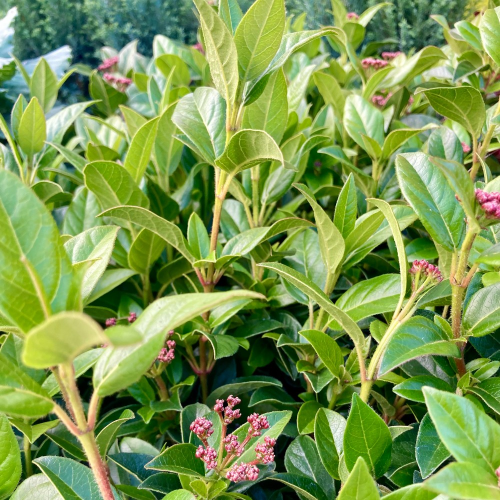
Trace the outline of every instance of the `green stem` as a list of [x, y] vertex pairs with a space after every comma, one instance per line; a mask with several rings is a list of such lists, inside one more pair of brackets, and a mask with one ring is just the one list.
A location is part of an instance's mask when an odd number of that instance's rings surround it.
[[30, 477], [33, 473], [32, 459], [31, 448], [31, 444], [28, 438], [24, 435], [23, 439], [23, 443], [25, 462], [25, 468], [26, 478]]
[[253, 225], [257, 226], [259, 222], [259, 188], [260, 166], [258, 165], [251, 168], [252, 195]]
[[161, 375], [157, 375], [154, 379], [158, 387], [159, 391], [160, 400], [163, 401], [167, 401], [169, 398], [169, 392], [167, 387]]
[[206, 345], [207, 341], [206, 337], [201, 337], [199, 342], [200, 362], [200, 372], [199, 377], [202, 390], [202, 401], [204, 404], [208, 397], [207, 361]]

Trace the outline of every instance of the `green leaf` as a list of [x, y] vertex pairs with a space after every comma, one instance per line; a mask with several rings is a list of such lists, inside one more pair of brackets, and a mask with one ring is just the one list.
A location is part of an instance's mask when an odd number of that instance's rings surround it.
[[115, 226], [103, 226], [89, 229], [66, 241], [64, 247], [70, 257], [72, 264], [82, 264], [86, 266], [82, 281], [81, 292], [84, 303], [91, 294], [105, 271], [110, 260], [119, 228]]
[[344, 127], [349, 135], [361, 148], [365, 149], [365, 142], [362, 136], [366, 136], [375, 141], [378, 145], [382, 146], [384, 139], [384, 121], [382, 113], [370, 103], [360, 96], [354, 95], [350, 95], [346, 100], [344, 114]]
[[57, 77], [46, 60], [42, 56], [36, 66], [31, 76], [30, 85], [30, 95], [37, 98], [44, 112], [47, 113], [51, 110], [57, 100], [58, 90], [58, 82]]
[[316, 443], [308, 436], [303, 435], [298, 437], [287, 447], [285, 455], [285, 466], [288, 473], [302, 475], [312, 480], [318, 484], [328, 498], [335, 496], [335, 485], [332, 477], [328, 473], [321, 461], [316, 447]]
[[197, 259], [203, 259], [207, 257], [210, 251], [210, 238], [203, 222], [197, 213], [193, 212], [190, 217], [188, 223], [187, 238], [192, 255]]
[[331, 302], [321, 289], [305, 276], [289, 267], [278, 263], [267, 263], [258, 265], [268, 269], [273, 270], [304, 293], [321, 307], [331, 316], [344, 328], [355, 344], [358, 351], [364, 343], [364, 335], [355, 322], [346, 314], [340, 309], [331, 303]]
[[174, 224], [162, 218], [146, 209], [135, 206], [120, 206], [110, 209], [99, 215], [110, 217], [135, 224], [143, 228], [148, 230], [164, 240], [175, 248], [190, 262], [194, 262], [195, 259], [191, 253], [187, 242], [181, 230]]
[[19, 136], [19, 145], [24, 153], [29, 156], [32, 156], [43, 149], [47, 137], [45, 117], [43, 110], [35, 96], [30, 101], [23, 114], [19, 126], [18, 134]]
[[438, 326], [428, 319], [422, 316], [414, 316], [397, 328], [389, 343], [381, 362], [379, 375], [385, 374], [404, 363], [410, 360], [421, 356], [434, 354], [435, 355], [459, 357], [459, 350], [456, 344], [450, 341], [446, 333]]
[[90, 191], [94, 193], [102, 208], [106, 209], [128, 204], [146, 208], [149, 206], [149, 200], [137, 185], [133, 178], [124, 167], [116, 163], [107, 161], [97, 161], [87, 164], [84, 170], [85, 184]]
[[342, 235], [345, 240], [355, 226], [357, 211], [357, 196], [355, 183], [353, 174], [351, 173], [345, 182], [337, 200], [334, 217], [334, 223]]
[[257, 0], [248, 10], [236, 29], [234, 39], [238, 55], [238, 64], [240, 77], [243, 82], [252, 80], [260, 76], [267, 68], [276, 54], [280, 46], [285, 27], [285, 7], [284, 0]]
[[119, 105], [127, 103], [128, 98], [126, 94], [119, 91], [112, 86], [107, 84], [95, 70], [90, 77], [89, 92], [91, 96], [96, 102], [96, 107], [100, 112], [106, 116], [110, 116], [118, 109]]
[[31, 425], [20, 419], [11, 418], [10, 423], [24, 434], [31, 444], [32, 444], [41, 436], [58, 425], [60, 420], [50, 420], [39, 424]]
[[[224, 151], [226, 143], [226, 103], [219, 92], [213, 88], [199, 87], [192, 93], [181, 98], [177, 104], [172, 116], [172, 121], [185, 135], [189, 141], [188, 146], [194, 146], [195, 151], [208, 163], [214, 165], [215, 159], [219, 157]], [[206, 0], [196, 0], [202, 2]]]
[[300, 408], [297, 417], [297, 428], [300, 434], [310, 434], [314, 432], [315, 419], [318, 412], [322, 407], [321, 404], [314, 400], [310, 400], [305, 402]]
[[427, 480], [425, 484], [430, 489], [436, 492], [456, 499], [473, 500], [500, 500], [500, 491], [498, 485], [498, 478], [494, 475], [486, 471], [481, 467], [473, 463], [463, 462], [450, 464], [441, 471]]
[[343, 486], [337, 500], [377, 500], [380, 498], [376, 484], [371, 476], [370, 470], [362, 456], [360, 456], [357, 460], [347, 480]]
[[195, 456], [197, 447], [192, 444], [185, 444], [178, 444], [168, 448], [146, 465], [146, 469], [150, 469], [162, 471], [166, 471], [198, 477], [205, 477], [205, 467], [202, 461]]
[[500, 440], [500, 425], [477, 408], [475, 404], [465, 398], [456, 395], [430, 388], [423, 388], [427, 407], [440, 439], [455, 459], [460, 462], [470, 462], [494, 474], [500, 463], [500, 448], [496, 445]]
[[277, 481], [286, 485], [294, 490], [303, 498], [310, 500], [327, 500], [328, 498], [320, 487], [316, 482], [305, 476], [297, 474], [285, 473], [279, 473], [268, 477], [268, 479]]
[[489, 9], [484, 12], [481, 18], [479, 26], [481, 39], [485, 50], [497, 65], [500, 66], [500, 7], [493, 9]]
[[405, 380], [393, 387], [393, 391], [397, 394], [406, 399], [413, 401], [424, 403], [425, 401], [422, 391], [422, 388], [426, 386], [433, 387], [437, 389], [453, 392], [453, 388], [445, 381], [431, 375], [418, 375]]
[[234, 102], [236, 95], [239, 81], [238, 74], [238, 56], [236, 46], [231, 33], [228, 29], [224, 22], [217, 14], [213, 8], [204, 0], [194, 0], [195, 5], [200, 15], [200, 22], [203, 33], [203, 38], [205, 46], [207, 59], [214, 84], [219, 93], [223, 96], [228, 104]]
[[318, 356], [330, 373], [336, 377], [339, 377], [339, 370], [343, 363], [343, 357], [340, 348], [336, 342], [329, 336], [327, 334], [317, 330], [306, 330], [300, 332], [300, 335], [304, 337], [313, 347]]
[[457, 136], [454, 131], [447, 127], [442, 126], [432, 132], [428, 140], [428, 152], [430, 156], [441, 158], [447, 160], [452, 160], [462, 164], [463, 160], [463, 149], [460, 140]]
[[435, 87], [427, 89], [420, 89], [417, 93], [421, 92], [425, 94], [433, 108], [442, 115], [460, 124], [472, 135], [477, 138], [481, 133], [482, 128], [486, 119], [486, 112], [484, 102], [481, 93], [473, 87], [464, 85], [460, 87]]
[[382, 151], [382, 159], [388, 159], [398, 149], [409, 140], [413, 137], [431, 128], [435, 127], [434, 123], [430, 125], [420, 129], [413, 129], [407, 128], [397, 129], [390, 132], [384, 141]]
[[339, 472], [339, 458], [343, 450], [343, 437], [346, 425], [346, 419], [339, 414], [329, 409], [321, 408], [316, 415], [314, 430], [314, 436], [319, 455], [322, 462], [329, 474], [336, 479], [340, 479]]
[[214, 335], [203, 332], [203, 334], [208, 340], [213, 348], [215, 360], [227, 357], [233, 356], [238, 350], [240, 345], [237, 340], [233, 337], [228, 335]]
[[[82, 464], [68, 458], [49, 456], [45, 456], [36, 459], [33, 461], [49, 479], [62, 496], [62, 498], [88, 500], [92, 500], [101, 498], [98, 486], [92, 473], [91, 469]], [[116, 499], [120, 498], [115, 494]]]
[[175, 87], [188, 86], [191, 80], [191, 78], [187, 64], [178, 55], [172, 54], [163, 54], [155, 59], [155, 64], [162, 74], [168, 79], [172, 71], [172, 83]]
[[177, 132], [177, 128], [172, 119], [176, 106], [175, 103], [166, 109], [160, 117], [158, 124], [154, 148], [154, 155], [155, 163], [160, 171], [167, 175], [172, 174], [179, 164], [181, 157], [183, 148], [183, 144], [175, 136]]
[[316, 224], [318, 231], [321, 255], [327, 270], [330, 275], [334, 275], [344, 256], [345, 248], [344, 239], [334, 223], [319, 204], [315, 200], [314, 195], [304, 184], [297, 184], [293, 186], [302, 193], [313, 209]]
[[21, 476], [22, 469], [20, 451], [16, 438], [9, 422], [5, 415], [0, 414], [0, 498], [4, 498], [9, 496], [13, 492], [17, 485]]
[[416, 483], [418, 484], [413, 484], [394, 491], [385, 496], [385, 500], [432, 500], [439, 496], [437, 494], [426, 489], [424, 483]]
[[279, 144], [285, 131], [288, 114], [287, 85], [285, 75], [281, 69], [271, 75], [263, 93], [255, 102], [245, 107], [242, 125], [244, 129], [249, 129], [262, 130], [266, 132]]
[[476, 201], [474, 184], [466, 168], [460, 163], [452, 160], [448, 160], [437, 158], [431, 158], [432, 163], [439, 168], [446, 178], [450, 186], [459, 198], [462, 205], [467, 216], [467, 220], [469, 225], [479, 233], [480, 227], [477, 221], [475, 210]]
[[87, 301], [87, 303], [91, 303], [123, 283], [136, 274], [137, 272], [129, 269], [117, 268], [113, 268], [105, 271]]
[[193, 500], [196, 498], [190, 491], [182, 489], [183, 490], [176, 490], [169, 493], [162, 499], [164, 500]]
[[476, 337], [480, 337], [493, 332], [500, 326], [500, 307], [498, 299], [500, 292], [500, 283], [496, 283], [480, 290], [475, 293], [470, 300], [467, 305], [463, 319], [463, 327], [467, 335], [472, 335]]
[[79, 294], [75, 288], [77, 284], [71, 264], [62, 244], [56, 224], [50, 213], [31, 190], [21, 182], [19, 178], [6, 170], [0, 170], [0, 313], [13, 325], [26, 332], [44, 320], [50, 313], [79, 307]]
[[359, 457], [361, 457], [365, 460], [372, 475], [379, 477], [383, 475], [389, 467], [391, 460], [392, 439], [388, 427], [380, 417], [365, 403], [364, 403], [355, 392], [352, 399], [352, 404], [347, 423], [344, 435], [344, 453], [345, 463], [348, 470], [352, 471]]
[[441, 441], [438, 435], [435, 427], [429, 414], [426, 414], [420, 424], [415, 449], [417, 462], [421, 472], [422, 478], [424, 479], [431, 475], [442, 463], [450, 457], [450, 453]]
[[[386, 313], [394, 311], [398, 303], [401, 291], [400, 275], [391, 274], [389, 275], [383, 275], [373, 278], [361, 281], [349, 288], [336, 302], [336, 306], [340, 309], [356, 322], [364, 318], [378, 314]], [[334, 323], [330, 323], [330, 327], [334, 329], [338, 329], [338, 324]]]
[[22, 482], [11, 497], [11, 500], [64, 500], [64, 497], [61, 496], [48, 478], [42, 474], [35, 474]]
[[134, 413], [130, 410], [126, 408], [117, 419], [112, 421], [105, 427], [100, 431], [96, 438], [96, 442], [100, 452], [103, 457], [105, 457], [109, 449], [115, 440], [117, 436], [121, 426], [130, 420], [134, 418]]
[[316, 72], [313, 77], [316, 85], [326, 104], [331, 105], [337, 115], [340, 119], [344, 116], [345, 98], [341, 88], [337, 80], [331, 74], [320, 72]]
[[223, 154], [215, 160], [215, 164], [230, 175], [236, 175], [237, 173], [256, 165], [269, 161], [276, 161], [283, 164], [284, 160], [281, 150], [272, 137], [266, 132], [258, 130], [241, 130], [232, 136]]
[[128, 255], [128, 263], [130, 268], [141, 274], [146, 275], [149, 273], [150, 269], [160, 256], [165, 246], [165, 240], [154, 233], [146, 229], [142, 229], [132, 243]]
[[159, 119], [155, 118], [147, 122], [142, 126], [139, 129], [134, 136], [130, 144], [124, 163], [124, 167], [131, 175], [137, 184], [142, 178], [145, 172], [151, 157], [158, 127]]
[[435, 242], [441, 245], [450, 252], [459, 247], [465, 227], [464, 219], [466, 215], [455, 197], [455, 193], [440, 170], [431, 162], [429, 157], [423, 153], [400, 154], [396, 159], [396, 171], [401, 189], [404, 196], [418, 215], [422, 223]]
[[[62, 312], [49, 318], [43, 323], [34, 328], [26, 338], [23, 353], [23, 363], [30, 367], [42, 369], [62, 364], [71, 363], [76, 357], [92, 347], [106, 343], [107, 339], [99, 325], [89, 317], [81, 313], [75, 312]], [[71, 330], [71, 337], [67, 334]]]
[[133, 328], [143, 335], [143, 340], [140, 344], [121, 348], [107, 348], [99, 359], [94, 370], [94, 386], [101, 396], [113, 394], [139, 380], [142, 375], [148, 371], [164, 344], [167, 332], [204, 313], [237, 298], [263, 298], [260, 294], [243, 291], [231, 291], [206, 294], [187, 294], [165, 297], [154, 302], [145, 309], [134, 324]]

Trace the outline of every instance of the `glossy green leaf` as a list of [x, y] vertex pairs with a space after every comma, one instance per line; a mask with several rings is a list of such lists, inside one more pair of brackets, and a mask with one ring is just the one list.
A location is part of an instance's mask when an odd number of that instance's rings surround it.
[[353, 468], [338, 497], [338, 500], [376, 500], [380, 499], [377, 487], [372, 477], [368, 466], [364, 459], [360, 456], [357, 460]]
[[362, 136], [366, 136], [374, 140], [378, 145], [382, 146], [384, 139], [384, 122], [382, 113], [370, 103], [360, 96], [352, 95], [346, 99], [344, 114], [344, 125], [346, 130], [349, 135], [361, 148], [365, 149], [365, 143]]
[[60, 494], [52, 483], [49, 478], [42, 474], [35, 474], [22, 482], [11, 497], [11, 500], [64, 500], [64, 497]]
[[204, 477], [205, 473], [205, 468], [203, 462], [195, 456], [196, 448], [193, 444], [179, 444], [170, 447], [145, 466], [149, 469], [173, 472], [198, 477]]
[[500, 463], [500, 450], [496, 443], [500, 441], [500, 425], [476, 407], [475, 404], [463, 397], [429, 388], [425, 388], [424, 393], [427, 407], [440, 439], [455, 459], [459, 461], [471, 462], [493, 475]]
[[300, 332], [300, 335], [304, 337], [313, 347], [316, 353], [326, 367], [332, 375], [339, 377], [339, 369], [343, 362], [343, 357], [340, 348], [336, 342], [329, 336], [327, 334], [317, 330], [306, 330]]
[[118, 108], [121, 104], [125, 104], [128, 98], [126, 94], [107, 84], [95, 70], [90, 76], [89, 92], [91, 96], [96, 102], [96, 107], [100, 112], [106, 116], [111, 116]]
[[418, 215], [422, 223], [436, 243], [451, 251], [459, 246], [465, 227], [464, 219], [465, 215], [463, 210], [455, 198], [455, 194], [443, 175], [424, 153], [410, 153], [399, 155], [396, 160], [396, 169], [400, 186], [404, 196]]
[[426, 414], [420, 424], [415, 448], [416, 458], [421, 474], [424, 479], [431, 475], [442, 463], [450, 457], [450, 453], [441, 441], [438, 435], [435, 427], [429, 414]]
[[[172, 121], [189, 140], [189, 145], [193, 145], [198, 154], [208, 163], [213, 165], [215, 161], [224, 151], [226, 143], [226, 104], [220, 93], [211, 88], [202, 87], [180, 99], [172, 116]], [[204, 3], [205, 0], [198, 0]]]
[[484, 102], [481, 93], [473, 87], [464, 85], [460, 87], [436, 87], [420, 90], [428, 99], [432, 107], [440, 114], [460, 124], [470, 133], [475, 137], [479, 137], [486, 118], [486, 114]]
[[206, 0], [194, 0], [195, 5], [200, 15], [200, 22], [203, 33], [207, 59], [210, 67], [210, 71], [216, 88], [228, 103], [232, 103], [235, 99], [239, 81], [238, 76], [238, 58], [237, 49], [231, 33], [225, 24], [212, 7]]
[[314, 436], [319, 455], [322, 462], [329, 474], [336, 479], [340, 479], [339, 472], [339, 458], [343, 450], [343, 437], [346, 425], [346, 419], [339, 414], [329, 409], [322, 408], [317, 413], [314, 428]]
[[481, 39], [485, 50], [497, 65], [500, 66], [500, 7], [496, 7], [498, 8], [486, 10], [482, 16], [479, 26]]
[[89, 317], [81, 313], [73, 312], [65, 312], [52, 316], [32, 330], [26, 339], [23, 352], [23, 362], [28, 366], [35, 368], [49, 368], [56, 365], [70, 363], [78, 356], [92, 347], [106, 343], [107, 338], [98, 324]]
[[387, 159], [409, 140], [413, 137], [432, 127], [427, 127], [420, 129], [397, 129], [390, 132], [384, 141], [382, 151], [382, 158]]
[[96, 442], [100, 452], [103, 457], [105, 457], [109, 449], [113, 443], [117, 436], [121, 426], [128, 421], [134, 418], [134, 414], [131, 410], [125, 409], [117, 419], [110, 422], [107, 426], [102, 429], [96, 437]]
[[46, 60], [42, 57], [36, 66], [31, 76], [30, 85], [30, 93], [31, 97], [36, 97], [41, 107], [45, 113], [49, 112], [56, 102], [58, 93], [58, 84], [57, 77]]
[[438, 326], [428, 319], [422, 316], [414, 316], [398, 327], [391, 339], [383, 357], [380, 367], [380, 376], [410, 360], [421, 356], [433, 354], [436, 355], [458, 357], [459, 353], [457, 345], [450, 341], [446, 333]]
[[463, 327], [468, 335], [479, 337], [486, 335], [496, 330], [500, 325], [500, 306], [498, 300], [500, 292], [500, 282], [479, 290], [474, 294], [467, 305], [463, 319]]
[[22, 469], [20, 451], [16, 438], [9, 422], [5, 415], [0, 414], [0, 497], [3, 498], [7, 497], [13, 492], [17, 485], [21, 476]]
[[379, 477], [385, 473], [389, 467], [391, 460], [392, 439], [388, 427], [380, 417], [365, 403], [354, 392], [351, 407], [344, 435], [344, 456], [347, 469], [352, 471], [359, 457], [362, 457], [366, 462], [370, 471], [375, 477]]
[[215, 164], [220, 168], [229, 174], [234, 175], [253, 166], [269, 161], [276, 161], [282, 164], [284, 163], [283, 155], [279, 147], [271, 136], [267, 132], [256, 130], [241, 130], [232, 136], [223, 154], [215, 160]]
[[328, 498], [317, 483], [309, 478], [300, 474], [282, 473], [278, 473], [269, 477], [269, 479], [277, 481], [293, 489], [304, 498], [308, 500], [327, 500]]
[[276, 54], [280, 46], [285, 27], [285, 7], [284, 0], [257, 0], [248, 10], [240, 22], [235, 32], [234, 39], [238, 55], [238, 64], [240, 77], [243, 82], [252, 80], [264, 73]]
[[100, 396], [109, 395], [127, 387], [138, 380], [152, 365], [165, 342], [166, 332], [179, 326], [205, 312], [236, 298], [261, 298], [262, 296], [253, 292], [239, 291], [232, 291], [207, 294], [185, 294], [167, 297], [157, 300], [145, 309], [134, 324], [133, 328], [143, 335], [143, 340], [140, 344], [128, 347], [116, 348], [107, 348], [99, 359], [94, 370], [94, 385]]
[[430, 375], [418, 375], [405, 380], [393, 387], [393, 391], [402, 397], [409, 400], [423, 403], [425, 402], [424, 397], [422, 392], [422, 388], [427, 386], [446, 391], [453, 392], [453, 388], [445, 381]]
[[150, 160], [154, 145], [159, 121], [156, 118], [147, 122], [138, 129], [131, 142], [124, 162], [124, 167], [130, 174], [137, 184], [143, 176]]
[[498, 485], [498, 478], [494, 475], [486, 471], [481, 467], [473, 463], [462, 462], [450, 464], [441, 471], [427, 480], [426, 485], [428, 488], [436, 492], [456, 499], [473, 500], [500, 500], [500, 491]]
[[150, 202], [137, 185], [132, 177], [124, 167], [116, 163], [107, 161], [96, 161], [88, 164], [84, 170], [85, 183], [88, 189], [95, 194], [102, 208], [105, 209], [127, 204], [147, 208]]
[[305, 185], [297, 184], [295, 186], [305, 197], [313, 209], [314, 215], [319, 237], [320, 249], [323, 261], [329, 274], [334, 275], [344, 256], [345, 248], [344, 239], [334, 223], [319, 204], [316, 201], [314, 195]]
[[336, 115], [340, 118], [344, 116], [345, 99], [341, 87], [335, 78], [331, 74], [320, 72], [316, 72], [314, 75], [314, 81], [326, 104], [330, 104], [335, 111]]
[[345, 240], [347, 237], [355, 227], [357, 212], [357, 200], [356, 187], [353, 174], [350, 173], [338, 197], [335, 209], [334, 219], [334, 223], [344, 238]]

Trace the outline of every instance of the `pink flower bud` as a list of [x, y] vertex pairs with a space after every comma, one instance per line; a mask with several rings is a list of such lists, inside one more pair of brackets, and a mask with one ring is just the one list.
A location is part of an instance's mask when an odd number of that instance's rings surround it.
[[117, 323], [117, 319], [115, 318], [107, 318], [105, 322], [106, 327], [108, 327], [115, 326]]
[[249, 433], [254, 437], [260, 436], [263, 429], [269, 429], [269, 423], [267, 420], [267, 418], [256, 413], [254, 413], [248, 417], [247, 420], [250, 424], [250, 428]]
[[239, 457], [243, 453], [244, 449], [244, 448], [239, 442], [236, 436], [232, 434], [230, 434], [224, 439], [225, 447], [226, 450], [228, 454], [234, 454]]
[[129, 323], [133, 323], [135, 322], [137, 318], [137, 314], [134, 312], [130, 312], [128, 317], [128, 321]]
[[388, 62], [383, 60], [374, 58], [373, 57], [369, 57], [362, 60], [362, 66], [366, 69], [370, 67], [371, 67], [377, 70], [386, 66], [387, 66]]
[[352, 20], [352, 19], [356, 20], [359, 19], [359, 15], [357, 13], [353, 12], [348, 12], [346, 16], [348, 20]]
[[206, 448], [200, 445], [197, 449], [195, 456], [205, 462], [207, 469], [215, 469], [217, 466], [217, 453], [215, 449], [211, 447], [207, 446]]
[[118, 56], [115, 56], [108, 59], [107, 59], [98, 67], [98, 71], [104, 71], [108, 69], [110, 69], [117, 64], [118, 64], [119, 58]]
[[267, 464], [275, 461], [274, 447], [276, 443], [276, 440], [266, 435], [263, 443], [257, 444], [255, 448], [257, 460], [264, 464]]
[[386, 51], [388, 52], [382, 52], [382, 54], [381, 55], [383, 59], [387, 61], [390, 60], [394, 59], [403, 53], [400, 51], [392, 52]]
[[233, 482], [250, 481], [254, 481], [258, 479], [259, 472], [258, 468], [254, 465], [243, 463], [238, 464], [236, 463], [226, 472], [226, 478]]
[[197, 417], [190, 425], [190, 430], [203, 441], [213, 434], [214, 430], [213, 429], [213, 425], [211, 421], [204, 417]]
[[467, 143], [463, 142], [461, 142], [461, 144], [464, 154], [467, 154], [471, 152], [471, 148]]

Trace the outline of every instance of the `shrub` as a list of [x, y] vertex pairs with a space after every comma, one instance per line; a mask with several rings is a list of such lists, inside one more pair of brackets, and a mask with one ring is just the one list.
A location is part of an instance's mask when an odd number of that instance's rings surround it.
[[204, 0], [196, 0], [204, 42], [194, 47], [157, 35], [148, 59], [131, 42], [118, 52], [102, 49], [103, 61], [90, 75], [88, 100], [63, 107], [57, 100], [69, 74], [58, 75], [43, 57], [30, 74], [19, 67], [30, 92], [17, 98], [7, 121], [1, 118], [0, 185], [0, 497], [27, 500], [50, 498], [205, 500], [305, 498], [319, 500], [423, 498], [496, 499], [500, 490], [499, 398], [500, 273], [499, 102], [500, 36], [498, 7], [450, 29], [439, 17], [450, 44], [442, 48], [426, 47], [414, 54], [376, 50], [358, 57], [373, 10], [353, 16], [336, 4], [337, 25], [308, 32], [287, 21], [283, 0], [260, 0], [243, 16], [234, 0], [222, 1], [218, 11]]

